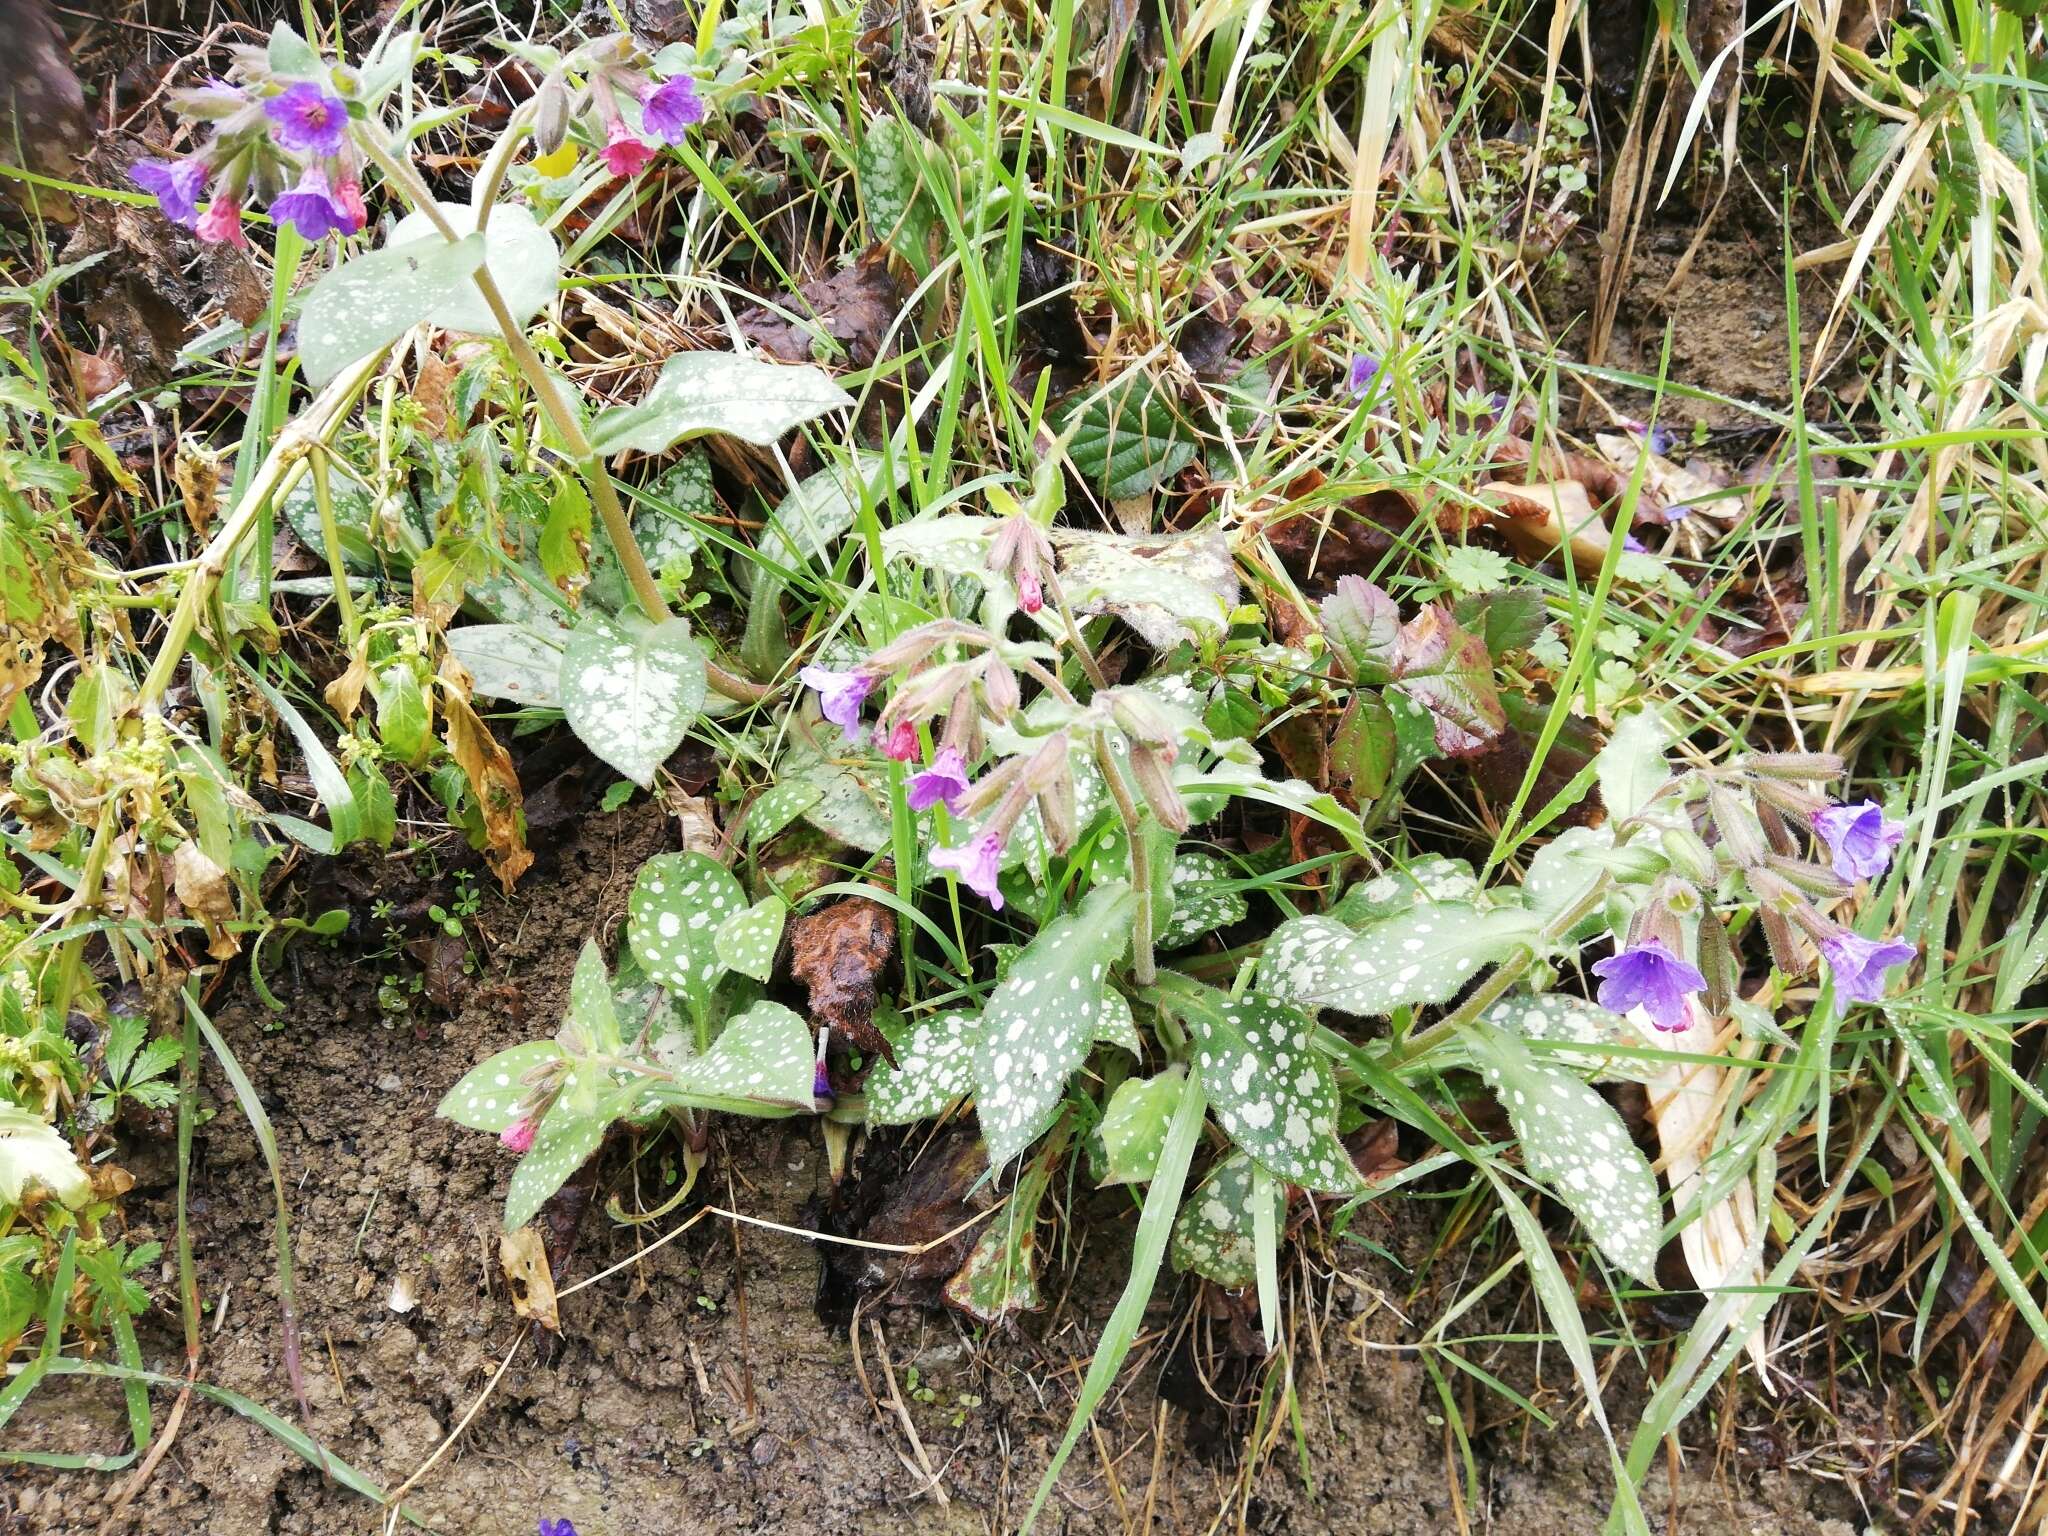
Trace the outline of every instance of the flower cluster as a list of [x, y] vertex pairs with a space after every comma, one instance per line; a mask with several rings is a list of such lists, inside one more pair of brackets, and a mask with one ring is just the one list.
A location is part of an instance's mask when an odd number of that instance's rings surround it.
[[[1708, 903], [1725, 876], [1739, 878], [1757, 902], [1760, 922], [1778, 966], [1793, 975], [1809, 965], [1795, 935], [1804, 934], [1829, 970], [1838, 1017], [1852, 1004], [1883, 1001], [1886, 972], [1913, 959], [1916, 949], [1903, 941], [1866, 939], [1825, 915], [1813, 900], [1848, 895], [1855, 884], [1882, 876], [1904, 831], [1871, 800], [1853, 805], [1832, 802], [1803, 788], [1801, 780], [1839, 777], [1841, 760], [1826, 754], [1775, 754], [1750, 758], [1704, 785], [1702, 825], [1666, 830], [1662, 843], [1672, 865], [1638, 915], [1625, 948], [1594, 966], [1601, 1005], [1620, 1011], [1639, 1008], [1658, 1029], [1679, 1033], [1689, 1026], [1691, 999], [1698, 994], [1723, 995], [1732, 988], [1732, 951], [1724, 936], [1698, 949], [1702, 961], [1713, 955], [1712, 977], [1684, 956], [1679, 914], [1694, 911], [1702, 927], [1719, 924]], [[1813, 857], [1802, 857], [1796, 828], [1805, 828]]]
[[187, 120], [213, 125], [193, 153], [177, 160], [143, 160], [130, 168], [134, 182], [155, 197], [162, 213], [208, 243], [246, 246], [242, 210], [251, 201], [267, 202], [270, 219], [310, 240], [358, 233], [368, 220], [362, 189], [362, 160], [349, 134], [351, 104], [335, 91], [333, 73], [322, 68], [318, 78], [285, 79], [272, 73], [267, 55], [260, 49], [239, 48], [228, 79], [215, 79], [199, 89], [174, 93], [172, 104]]
[[[656, 80], [651, 61], [629, 35], [617, 34], [595, 40], [568, 57], [544, 81], [535, 99], [533, 118], [537, 151], [545, 157], [563, 146], [574, 123], [587, 116], [602, 136], [601, 159], [612, 176], [629, 180], [644, 171], [663, 147], [681, 144], [707, 116], [707, 105], [694, 78], [686, 73]], [[577, 73], [586, 81], [580, 89], [571, 83]]]

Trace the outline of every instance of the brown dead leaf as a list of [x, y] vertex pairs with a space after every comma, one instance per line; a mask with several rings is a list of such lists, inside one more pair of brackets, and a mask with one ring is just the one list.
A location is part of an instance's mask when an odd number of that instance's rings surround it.
[[183, 500], [186, 517], [196, 532], [203, 535], [211, 525], [218, 511], [221, 468], [219, 456], [196, 438], [185, 436], [179, 440], [173, 467], [173, 478]]
[[452, 391], [458, 375], [455, 369], [437, 355], [429, 353], [419, 365], [411, 397], [419, 408], [431, 436], [446, 439], [449, 429]]
[[226, 959], [239, 952], [239, 939], [224, 926], [237, 916], [234, 894], [225, 869], [202, 851], [196, 841], [181, 842], [172, 855], [173, 890], [186, 913], [202, 921], [209, 938], [209, 952], [217, 959]]
[[344, 672], [328, 684], [323, 691], [324, 700], [345, 726], [359, 709], [361, 697], [369, 678], [369, 665], [366, 647], [359, 647]]
[[451, 1014], [457, 1011], [468, 988], [467, 958], [468, 950], [465, 941], [438, 929], [432, 935], [409, 941], [405, 946], [408, 953], [422, 968], [422, 987], [429, 1001], [442, 1010]]
[[881, 976], [896, 954], [896, 921], [890, 909], [864, 898], [851, 897], [834, 902], [790, 923], [791, 974], [809, 988], [812, 1019], [820, 1027], [838, 1030], [865, 1054], [879, 1053], [895, 1064], [894, 1052], [872, 1021]]
[[534, 859], [524, 840], [521, 787], [510, 756], [470, 705], [470, 676], [452, 656], [444, 657], [440, 669], [447, 742], [481, 810], [486, 836], [485, 858], [508, 893]]
[[[1371, 576], [1382, 567], [1416, 525], [1418, 508], [1403, 492], [1384, 486], [1336, 504], [1282, 509], [1263, 525], [1263, 533], [1298, 586], [1312, 597], [1328, 592], [1346, 575]], [[1313, 471], [1292, 483], [1286, 490], [1289, 502], [1303, 501], [1322, 486], [1322, 475]]]
[[556, 1293], [544, 1242], [538, 1230], [531, 1224], [501, 1235], [501, 1263], [516, 1314], [536, 1322], [551, 1332], [560, 1332]]
[[977, 1135], [964, 1128], [938, 1136], [908, 1167], [886, 1182], [878, 1208], [857, 1229], [862, 1241], [923, 1250], [904, 1254], [873, 1249], [839, 1251], [856, 1270], [851, 1277], [859, 1289], [868, 1293], [888, 1289], [901, 1301], [937, 1303], [945, 1282], [958, 1272], [978, 1238], [979, 1229], [955, 1230], [993, 1202], [994, 1194], [985, 1177], [987, 1157]]
[[851, 367], [870, 367], [878, 358], [903, 304], [903, 285], [890, 267], [888, 248], [876, 245], [850, 266], [804, 285], [795, 298], [780, 305], [793, 319], [766, 306], [757, 306], [738, 317], [740, 332], [771, 356], [787, 363], [838, 360], [820, 356], [820, 336], [838, 344]]

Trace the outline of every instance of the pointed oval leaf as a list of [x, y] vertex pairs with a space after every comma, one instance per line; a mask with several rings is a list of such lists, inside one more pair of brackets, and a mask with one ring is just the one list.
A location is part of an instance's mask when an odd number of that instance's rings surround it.
[[677, 619], [631, 631], [594, 613], [586, 617], [571, 634], [563, 652], [560, 674], [561, 699], [571, 727], [594, 754], [641, 787], [651, 789], [655, 770], [677, 747], [703, 707], [706, 686], [704, 660], [684, 621]]
[[504, 1132], [519, 1118], [517, 1111], [526, 1091], [525, 1078], [536, 1069], [561, 1057], [562, 1051], [553, 1040], [527, 1042], [497, 1053], [472, 1069], [447, 1091], [437, 1106], [436, 1113], [466, 1127], [495, 1134]]
[[599, 1147], [612, 1118], [609, 1114], [587, 1112], [579, 1108], [570, 1088], [566, 1086], [562, 1094], [542, 1118], [530, 1149], [521, 1158], [510, 1183], [504, 1219], [505, 1230], [514, 1231], [530, 1222], [542, 1206], [583, 1164]]
[[1099, 1130], [1104, 1152], [1103, 1187], [1150, 1181], [1156, 1168], [1169, 1124], [1182, 1092], [1186, 1068], [1178, 1062], [1152, 1078], [1131, 1078], [1120, 1084], [1104, 1110]]
[[472, 276], [485, 261], [485, 240], [473, 234], [451, 243], [436, 233], [423, 240], [411, 234], [381, 249], [356, 256], [323, 275], [306, 297], [298, 327], [299, 359], [309, 383], [322, 387], [350, 364], [399, 338], [468, 291], [475, 292]]
[[1189, 944], [1209, 933], [1243, 920], [1250, 909], [1244, 892], [1224, 885], [1233, 879], [1229, 865], [1218, 856], [1197, 850], [1179, 853], [1174, 860], [1172, 876], [1173, 916], [1156, 942], [1161, 950], [1171, 950]]
[[1340, 974], [1337, 963], [1356, 935], [1345, 924], [1330, 916], [1312, 915], [1288, 920], [1274, 929], [1262, 949], [1258, 972], [1259, 989], [1283, 1000], [1313, 1007], [1321, 1006], [1317, 999], [1336, 987]]
[[796, 569], [811, 561], [830, 563], [831, 546], [853, 526], [861, 506], [883, 501], [906, 481], [910, 468], [907, 458], [862, 452], [854, 464], [833, 464], [805, 478], [778, 503], [765, 523], [755, 548], [760, 559], [779, 568]]
[[994, 534], [1001, 524], [994, 518], [957, 514], [924, 516], [892, 526], [882, 533], [883, 556], [890, 561], [901, 560], [948, 577], [987, 579], [987, 559]]
[[1603, 1048], [1613, 1046], [1643, 1046], [1653, 1044], [1630, 1019], [1584, 999], [1558, 994], [1508, 996], [1493, 1005], [1481, 1016], [1485, 1024], [1523, 1039], [1576, 1047], [1535, 1054], [1582, 1072], [1595, 1072], [1608, 1079], [1649, 1081], [1668, 1069], [1666, 1062], [1617, 1054]]
[[519, 624], [478, 624], [452, 629], [446, 636], [449, 651], [471, 677], [473, 695], [539, 708], [558, 708], [561, 703], [560, 681], [563, 651], [560, 639]]
[[1091, 400], [1084, 401], [1065, 418], [1071, 429], [1069, 455], [1078, 473], [1101, 486], [1107, 499], [1120, 500], [1143, 494], [1172, 476], [1196, 457], [1197, 445], [1166, 395], [1145, 374], [1135, 374]]
[[823, 798], [825, 792], [818, 784], [804, 780], [787, 780], [771, 787], [754, 800], [748, 809], [745, 822], [745, 836], [751, 847], [774, 837]]
[[764, 982], [771, 978], [788, 908], [780, 896], [771, 895], [726, 919], [714, 934], [714, 953], [730, 969]]
[[1612, 821], [1623, 821], [1641, 811], [1671, 776], [1665, 753], [1669, 736], [1658, 712], [1645, 708], [1623, 718], [1596, 757], [1594, 766], [1602, 798]]
[[727, 353], [685, 352], [670, 358], [650, 391], [638, 404], [605, 412], [594, 421], [591, 436], [596, 451], [607, 456], [625, 450], [658, 455], [685, 438], [713, 434], [731, 435], [761, 446], [771, 445], [793, 428], [832, 410], [851, 406], [855, 401], [823, 371], [811, 365], [787, 366]]
[[1298, 1001], [1367, 1017], [1384, 1016], [1396, 1008], [1445, 1002], [1462, 990], [1482, 969], [1512, 955], [1533, 937], [1537, 925], [1527, 912], [1511, 908], [1479, 910], [1462, 901], [1422, 905], [1405, 914], [1368, 925], [1337, 954], [1322, 962], [1318, 983], [1307, 994], [1296, 994]]
[[1174, 1006], [1187, 1023], [1196, 1064], [1220, 1124], [1239, 1147], [1282, 1179], [1319, 1191], [1348, 1194], [1360, 1187], [1359, 1175], [1336, 1133], [1338, 1093], [1331, 1067], [1311, 1043], [1313, 1025], [1305, 1013], [1275, 997], [1253, 994], [1234, 999], [1212, 989], [1191, 986], [1175, 995]]
[[1655, 1175], [1614, 1107], [1583, 1082], [1562, 1068], [1537, 1062], [1515, 1037], [1490, 1030], [1474, 1029], [1470, 1043], [1514, 1128], [1529, 1173], [1548, 1187], [1579, 1218], [1588, 1235], [1613, 1264], [1652, 1288], [1663, 1218]]
[[969, 1014], [950, 1010], [909, 1026], [877, 1018], [878, 1025], [897, 1057], [893, 1067], [885, 1057], [874, 1064], [864, 1086], [870, 1125], [903, 1125], [935, 1116], [953, 1101], [973, 1090], [973, 1054], [979, 1023]]
[[673, 1085], [659, 1090], [662, 1098], [714, 1110], [758, 1116], [812, 1111], [815, 1055], [812, 1033], [802, 1018], [780, 1004], [763, 1000], [730, 1021], [709, 1050], [678, 1067]]
[[570, 982], [567, 1024], [589, 1044], [587, 1048], [608, 1054], [619, 1052], [623, 1046], [615, 1007], [612, 981], [601, 950], [595, 941], [587, 939], [581, 948]]
[[628, 902], [628, 946], [647, 977], [700, 1007], [707, 1002], [725, 966], [715, 947], [717, 930], [734, 914], [746, 909], [745, 895], [737, 880], [719, 862], [701, 853], [672, 853], [653, 856], [642, 866]]
[[1076, 911], [1047, 924], [1017, 958], [987, 1002], [973, 1060], [978, 1112], [992, 1169], [1001, 1169], [1044, 1131], [1060, 1104], [1069, 1076], [1085, 1061], [1103, 1021], [1107, 969], [1128, 947], [1137, 899], [1128, 885], [1116, 884], [1091, 890]]
[[[1256, 1262], [1253, 1209], [1254, 1165], [1242, 1152], [1235, 1152], [1216, 1167], [1206, 1182], [1182, 1205], [1174, 1224], [1170, 1255], [1176, 1272], [1193, 1271], [1232, 1290], [1249, 1285], [1255, 1280]], [[1274, 1184], [1276, 1226], [1285, 1221], [1285, 1186]]]
[[[482, 240], [482, 259], [515, 325], [522, 328], [555, 298], [559, 281], [560, 254], [555, 241], [523, 204], [506, 202], [493, 206]], [[424, 318], [442, 329], [484, 336], [499, 336], [501, 327], [472, 279], [441, 296]], [[394, 247], [403, 242], [445, 242], [424, 210], [407, 214], [394, 228], [389, 243]], [[442, 215], [465, 241], [476, 240], [477, 211], [466, 204], [440, 204]]]

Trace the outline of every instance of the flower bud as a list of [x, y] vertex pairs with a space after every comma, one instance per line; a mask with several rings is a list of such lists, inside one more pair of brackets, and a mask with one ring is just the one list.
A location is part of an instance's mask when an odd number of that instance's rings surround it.
[[1007, 576], [1023, 595], [1027, 585], [1038, 590], [1051, 568], [1054, 551], [1044, 531], [1027, 515], [1018, 510], [1004, 518], [993, 539], [985, 563], [988, 569]]
[[1762, 863], [1767, 852], [1761, 831], [1750, 809], [1737, 795], [1723, 788], [1717, 788], [1709, 795], [1709, 805], [1720, 840], [1737, 866], [1746, 869]]
[[1705, 890], [1711, 890], [1719, 883], [1720, 871], [1711, 851], [1697, 834], [1689, 827], [1672, 827], [1665, 830], [1661, 837], [1662, 850], [1673, 868], [1686, 879]]
[[982, 676], [982, 692], [990, 716], [999, 723], [1006, 723], [1021, 705], [1021, 692], [1015, 672], [999, 657], [990, 652], [985, 661]]
[[1760, 805], [1774, 808], [1789, 815], [1803, 825], [1816, 813], [1826, 808], [1830, 802], [1824, 797], [1783, 780], [1759, 777], [1753, 781], [1752, 789]]
[[547, 74], [536, 94], [534, 102], [533, 133], [536, 157], [552, 155], [566, 141], [570, 119], [570, 98], [568, 84], [560, 71]]
[[1022, 778], [1027, 759], [1014, 755], [998, 764], [973, 783], [959, 801], [956, 814], [971, 823], [1007, 796]]
[[1171, 776], [1171, 748], [1160, 748], [1142, 743], [1133, 743], [1130, 755], [1130, 765], [1141, 792], [1162, 825], [1176, 834], [1184, 833], [1191, 824], [1190, 814]]
[[1832, 753], [1787, 752], [1750, 754], [1740, 760], [1739, 767], [1746, 773], [1760, 777], [1793, 781], [1828, 780], [1838, 779], [1846, 773], [1846, 762], [1840, 755]]
[[1717, 1014], [1725, 1013], [1739, 983], [1739, 969], [1727, 931], [1720, 917], [1710, 909], [1702, 912], [1698, 926], [1696, 949], [1697, 963], [1707, 982], [1705, 998], [1709, 1010]]
[[1037, 796], [1037, 803], [1048, 840], [1054, 853], [1063, 855], [1073, 846], [1077, 834], [1075, 796], [1071, 776], [1064, 775]]
[[1766, 856], [1766, 866], [1798, 889], [1810, 895], [1831, 898], [1848, 894], [1854, 887], [1826, 867], [1774, 852]]
[[1134, 746], [1143, 745], [1164, 751], [1166, 763], [1170, 764], [1176, 759], [1178, 750], [1171, 720], [1153, 699], [1138, 690], [1118, 688], [1107, 693], [1111, 717]]
[[880, 726], [891, 733], [900, 725], [929, 719], [947, 711], [960, 691], [969, 683], [974, 667], [968, 663], [948, 663], [916, 674], [899, 687], [880, 715]]
[[1786, 975], [1798, 975], [1807, 968], [1807, 963], [1800, 953], [1792, 927], [1785, 916], [1777, 910], [1767, 907], [1760, 911], [1760, 924], [1768, 942], [1774, 965]]
[[864, 669], [879, 676], [921, 663], [940, 645], [951, 640], [976, 640], [986, 643], [986, 633], [955, 620], [938, 620], [906, 631], [891, 642], [873, 652], [864, 664]]

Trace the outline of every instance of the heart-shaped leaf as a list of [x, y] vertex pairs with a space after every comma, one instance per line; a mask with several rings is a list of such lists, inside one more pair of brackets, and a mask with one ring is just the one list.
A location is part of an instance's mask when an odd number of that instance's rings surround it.
[[1220, 1124], [1241, 1149], [1282, 1179], [1319, 1191], [1348, 1194], [1360, 1187], [1358, 1173], [1335, 1132], [1339, 1093], [1328, 1063], [1310, 1042], [1314, 1026], [1304, 1012], [1274, 997], [1256, 994], [1235, 998], [1189, 982], [1175, 987], [1169, 1004], [1187, 1024], [1196, 1063]]
[[[1170, 1254], [1176, 1272], [1192, 1271], [1234, 1290], [1252, 1284], [1256, 1271], [1255, 1218], [1252, 1206], [1255, 1168], [1252, 1160], [1239, 1151], [1220, 1163], [1201, 1187], [1183, 1203], [1174, 1223]], [[1285, 1222], [1285, 1186], [1276, 1183], [1273, 1189], [1276, 1228]]]
[[970, 1015], [950, 1010], [908, 1026], [878, 1017], [877, 1024], [897, 1057], [893, 1067], [885, 1057], [874, 1064], [864, 1085], [870, 1125], [907, 1125], [937, 1115], [946, 1105], [973, 1090], [973, 1057], [979, 1023]]
[[1126, 1079], [1112, 1095], [1098, 1127], [1103, 1147], [1104, 1186], [1150, 1181], [1157, 1164], [1169, 1124], [1184, 1087], [1185, 1067], [1177, 1063], [1155, 1077]]
[[716, 936], [726, 920], [747, 907], [744, 891], [728, 869], [701, 853], [670, 853], [653, 856], [643, 864], [628, 902], [627, 945], [647, 976], [702, 1011], [726, 966], [717, 949]]
[[[558, 288], [560, 256], [554, 239], [522, 203], [499, 203], [493, 207], [483, 237], [483, 261], [515, 325], [522, 328], [553, 301]], [[500, 328], [481, 292], [472, 280], [453, 290], [423, 318], [442, 329], [486, 336], [499, 336]], [[407, 214], [393, 229], [389, 245], [443, 239], [424, 210]], [[443, 217], [465, 239], [474, 239], [478, 212], [470, 205], [440, 204]]]
[[604, 412], [593, 424], [591, 435], [596, 451], [606, 456], [625, 450], [658, 455], [687, 437], [727, 434], [761, 446], [771, 445], [790, 430], [831, 410], [852, 406], [854, 400], [823, 371], [811, 365], [787, 366], [726, 353], [684, 352], [671, 357], [647, 395], [637, 404]]
[[539, 708], [560, 708], [563, 649], [559, 638], [518, 624], [480, 624], [451, 629], [446, 636], [449, 651], [471, 676], [473, 695]]
[[643, 788], [651, 788], [655, 770], [676, 748], [702, 709], [706, 688], [704, 658], [681, 618], [631, 630], [593, 613], [572, 632], [563, 652], [559, 681], [561, 698], [570, 726], [595, 755]]
[[561, 1057], [562, 1051], [553, 1040], [523, 1043], [491, 1056], [462, 1077], [442, 1098], [435, 1113], [466, 1127], [495, 1134], [503, 1132], [519, 1118], [518, 1108], [526, 1093], [525, 1077], [536, 1069]]
[[957, 514], [918, 517], [885, 529], [882, 535], [883, 554], [887, 560], [902, 560], [944, 576], [985, 579], [988, 574], [987, 560], [993, 536], [1000, 525], [998, 519]]
[[1128, 885], [1117, 884], [1091, 890], [1076, 910], [1047, 924], [1021, 953], [989, 997], [975, 1051], [974, 1072], [978, 1112], [992, 1168], [1000, 1170], [1042, 1133], [1056, 1112], [1070, 1075], [1085, 1061], [1104, 1018], [1107, 969], [1128, 947], [1137, 899]]
[[472, 277], [485, 260], [485, 240], [473, 234], [452, 243], [433, 233], [425, 239], [415, 237], [351, 258], [322, 277], [305, 298], [297, 334], [301, 367], [311, 385], [323, 386], [350, 364], [394, 340], [474, 288]]
[[1469, 1041], [1514, 1128], [1529, 1174], [1543, 1182], [1579, 1218], [1591, 1238], [1614, 1264], [1647, 1286], [1653, 1287], [1662, 1218], [1656, 1178], [1613, 1105], [1564, 1069], [1537, 1062], [1516, 1037], [1490, 1030], [1474, 1029]]
[[714, 953], [730, 969], [764, 982], [770, 980], [789, 905], [779, 896], [771, 895], [726, 919], [714, 933]]

